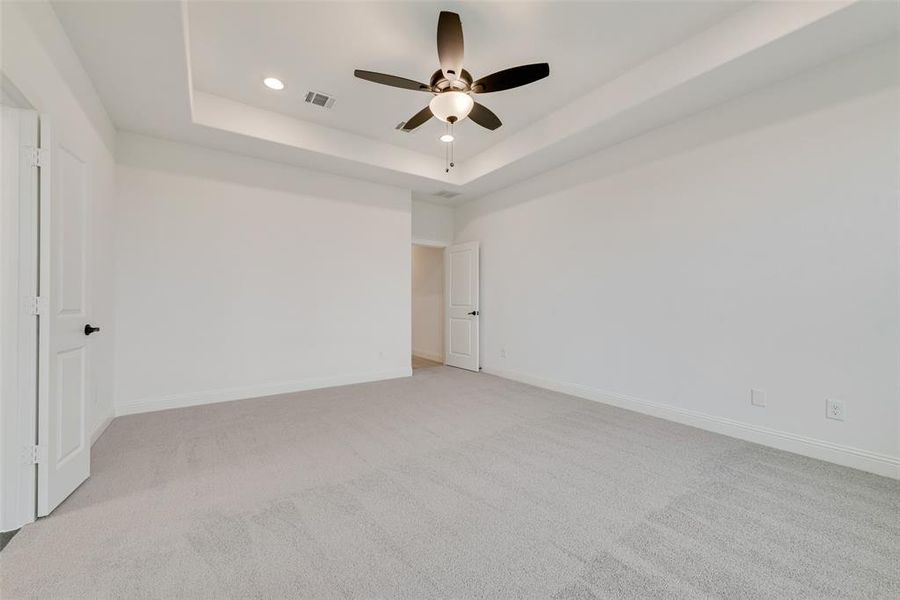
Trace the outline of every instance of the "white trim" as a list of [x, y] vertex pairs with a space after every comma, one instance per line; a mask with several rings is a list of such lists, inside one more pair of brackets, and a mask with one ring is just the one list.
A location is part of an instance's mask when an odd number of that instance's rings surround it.
[[431, 247], [444, 248], [450, 245], [448, 242], [444, 242], [435, 240], [431, 240], [422, 238], [413, 238], [411, 242], [414, 245], [418, 245]]
[[110, 414], [103, 419], [103, 420], [95, 429], [91, 436], [91, 446], [93, 446], [106, 430], [112, 422], [114, 418], [114, 415]]
[[254, 398], [324, 388], [412, 376], [411, 366], [380, 372], [373, 372], [272, 383], [215, 390], [211, 390], [128, 401], [115, 403], [115, 416], [119, 416], [222, 402]]
[[646, 414], [751, 442], [900, 480], [900, 457], [881, 454], [796, 434], [745, 423], [730, 419], [605, 391], [574, 383], [556, 381], [526, 374], [518, 371], [484, 367], [483, 372], [558, 392]]
[[417, 349], [413, 349], [411, 354], [415, 357], [421, 358], [442, 363], [444, 362], [444, 358], [442, 354], [434, 353]]

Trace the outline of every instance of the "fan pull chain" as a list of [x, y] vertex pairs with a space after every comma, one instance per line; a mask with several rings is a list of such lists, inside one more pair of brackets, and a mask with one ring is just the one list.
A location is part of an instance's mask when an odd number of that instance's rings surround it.
[[449, 126], [450, 131], [450, 135], [454, 138], [450, 143], [450, 162], [449, 164], [450, 168], [454, 168], [454, 153], [453, 155], [454, 149], [455, 137], [453, 134], [453, 123], [450, 123]]
[[[452, 141], [445, 144], [445, 173], [449, 173], [450, 169], [453, 165], [452, 158]], [[452, 137], [452, 123], [447, 123], [445, 127], [445, 135], [448, 135]]]
[[454, 167], [453, 148], [455, 137], [453, 134], [453, 123], [451, 122], [446, 125], [446, 134], [451, 137], [451, 141], [445, 144], [445, 173], [449, 173], [450, 169]]

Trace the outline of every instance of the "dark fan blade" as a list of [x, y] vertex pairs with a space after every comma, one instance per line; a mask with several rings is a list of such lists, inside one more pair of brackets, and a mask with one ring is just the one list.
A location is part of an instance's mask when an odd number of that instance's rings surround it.
[[437, 49], [442, 72], [447, 79], [451, 81], [458, 79], [462, 71], [464, 52], [463, 32], [461, 22], [458, 14], [450, 12], [442, 11], [439, 16], [437, 31]]
[[476, 93], [488, 93], [510, 89], [529, 84], [549, 75], [549, 63], [537, 63], [535, 64], [523, 65], [503, 70], [484, 77], [474, 82], [471, 87], [472, 91]]
[[468, 117], [477, 124], [490, 130], [495, 130], [503, 124], [498, 117], [490, 110], [476, 101]]
[[430, 107], [426, 106], [425, 108], [406, 121], [403, 127], [403, 130], [410, 131], [418, 127], [426, 122], [433, 117]]
[[381, 84], [399, 88], [420, 91], [431, 91], [431, 87], [425, 84], [397, 76], [362, 70], [354, 70], [355, 77]]

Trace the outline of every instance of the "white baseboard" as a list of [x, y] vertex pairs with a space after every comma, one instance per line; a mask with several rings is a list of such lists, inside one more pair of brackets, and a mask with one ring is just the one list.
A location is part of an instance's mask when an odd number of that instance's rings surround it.
[[426, 359], [442, 363], [444, 362], [444, 357], [442, 353], [434, 353], [422, 350], [412, 349], [412, 355], [417, 357]]
[[558, 392], [631, 410], [751, 442], [900, 480], [900, 457], [881, 454], [800, 435], [759, 426], [619, 394], [604, 391], [579, 384], [557, 381], [534, 376], [517, 371], [484, 367], [483, 372]]
[[115, 415], [119, 416], [230, 401], [254, 398], [331, 387], [411, 376], [412, 372], [410, 366], [381, 372], [375, 372], [281, 382], [180, 394], [121, 402], [115, 405]]
[[93, 446], [96, 442], [102, 435], [110, 425], [114, 417], [111, 413], [105, 417], [97, 427], [96, 427], [91, 436], [91, 445]]

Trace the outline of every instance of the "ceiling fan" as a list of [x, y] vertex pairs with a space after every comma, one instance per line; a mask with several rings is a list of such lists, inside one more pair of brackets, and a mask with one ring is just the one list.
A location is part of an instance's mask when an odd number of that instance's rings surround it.
[[362, 70], [354, 70], [355, 77], [385, 85], [434, 94], [429, 104], [405, 122], [402, 129], [409, 132], [435, 117], [451, 125], [468, 117], [477, 124], [490, 130], [498, 129], [503, 124], [493, 112], [473, 99], [471, 94], [483, 94], [515, 88], [532, 83], [549, 75], [549, 63], [537, 63], [508, 68], [475, 80], [463, 67], [464, 46], [462, 26], [458, 13], [442, 11], [439, 16], [437, 30], [437, 46], [440, 68], [431, 76], [429, 84], [423, 83], [397, 76]]

